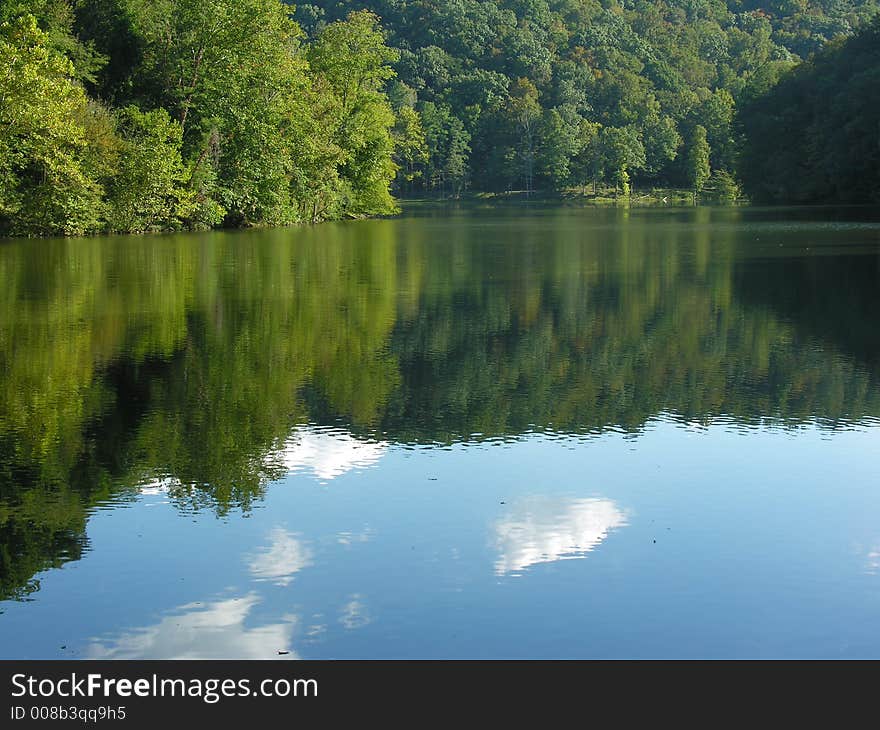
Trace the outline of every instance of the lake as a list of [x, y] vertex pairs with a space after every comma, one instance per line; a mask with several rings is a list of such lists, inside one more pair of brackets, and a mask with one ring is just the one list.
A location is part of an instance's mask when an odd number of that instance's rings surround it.
[[280, 658], [880, 657], [880, 212], [871, 209], [623, 208], [411, 203], [400, 218], [289, 229], [0, 242], [0, 655], [4, 658]]

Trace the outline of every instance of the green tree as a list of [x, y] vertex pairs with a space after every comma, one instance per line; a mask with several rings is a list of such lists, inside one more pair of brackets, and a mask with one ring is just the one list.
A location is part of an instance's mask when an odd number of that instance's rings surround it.
[[211, 182], [214, 186], [195, 193], [214, 198], [226, 211], [227, 223], [290, 223], [297, 218], [290, 191], [294, 154], [303, 125], [299, 122], [308, 85], [305, 62], [296, 54], [300, 31], [278, 0], [164, 0], [159, 3], [137, 3], [135, 24], [143, 38], [142, 60], [131, 76], [136, 98], [142, 98], [147, 105], [166, 108], [183, 129], [183, 151], [186, 158], [194, 160], [193, 181]]
[[45, 33], [45, 42], [52, 50], [65, 57], [72, 63], [73, 70], [72, 77], [79, 81], [89, 83], [93, 82], [109, 61], [108, 57], [96, 50], [93, 43], [89, 41], [81, 41], [74, 33], [75, 14], [72, 0], [4, 0], [0, 5], [0, 24], [27, 15], [33, 16], [40, 30]]
[[602, 129], [599, 140], [604, 168], [611, 181], [624, 197], [628, 197], [630, 193], [630, 172], [636, 170], [644, 168], [646, 161], [645, 150], [636, 128], [632, 126], [624, 127], [606, 127]]
[[570, 105], [544, 111], [539, 137], [538, 166], [541, 175], [549, 180], [553, 189], [561, 189], [572, 182], [573, 177], [574, 161], [583, 148], [586, 140], [584, 133], [584, 120]]
[[600, 124], [583, 119], [579, 125], [579, 142], [580, 150], [571, 161], [571, 175], [573, 183], [584, 188], [585, 194], [588, 183], [592, 182], [594, 195], [597, 191], [597, 184], [603, 172], [603, 159], [600, 132], [602, 128]]
[[346, 19], [326, 26], [308, 50], [307, 56], [312, 72], [325, 84], [336, 104], [337, 125], [333, 135], [334, 144], [344, 152], [339, 175], [343, 184], [343, 208], [346, 213], [356, 215], [380, 214], [393, 212], [397, 209], [389, 190], [396, 172], [396, 166], [392, 158], [395, 146], [392, 130], [395, 123], [395, 115], [386, 96], [382, 93], [385, 83], [395, 75], [390, 63], [398, 58], [398, 54], [386, 45], [375, 14], [362, 11], [350, 13]]
[[734, 202], [739, 198], [741, 193], [740, 188], [733, 175], [726, 171], [717, 169], [712, 171], [711, 175], [706, 183], [704, 192], [709, 191], [709, 193], [714, 199], [725, 202]]
[[187, 186], [189, 176], [181, 155], [182, 128], [162, 109], [145, 113], [131, 106], [119, 111], [119, 132], [123, 140], [117, 165], [108, 185], [109, 207], [106, 223], [111, 230], [125, 232], [159, 230], [178, 228], [189, 215], [194, 196]]
[[51, 46], [47, 34], [40, 30], [33, 15], [20, 15], [0, 25], [0, 230], [16, 234], [74, 234], [92, 231], [98, 227], [102, 212], [102, 189], [94, 174], [85, 164], [91, 150], [87, 130], [90, 114], [88, 101], [82, 87], [73, 80], [75, 72], [73, 63]]
[[660, 175], [669, 163], [676, 159], [678, 152], [683, 140], [672, 117], [653, 114], [646, 120], [644, 130], [644, 142], [646, 158], [645, 172], [651, 175]]
[[694, 193], [695, 199], [699, 195], [710, 176], [710, 150], [705, 127], [696, 124], [693, 131], [688, 149], [687, 166], [688, 181]]
[[739, 124], [745, 140], [739, 166], [739, 173], [746, 191], [755, 201], [805, 203], [876, 203], [880, 198], [880, 145], [877, 140], [880, 127], [880, 17], [853, 37], [834, 44], [808, 61], [781, 75], [777, 83], [754, 88], [752, 97], [745, 101], [739, 115]]
[[393, 131], [395, 143], [395, 153], [394, 158], [398, 168], [398, 176], [399, 184], [409, 186], [422, 175], [422, 167], [428, 160], [428, 151], [425, 134], [418, 114], [411, 106], [402, 106], [397, 112], [395, 125]]
[[463, 123], [453, 115], [449, 107], [431, 102], [427, 102], [422, 105], [420, 112], [428, 149], [428, 156], [426, 181], [431, 189], [437, 190], [442, 194], [459, 195], [467, 180], [470, 135], [465, 129]]
[[534, 172], [536, 151], [542, 110], [538, 100], [538, 91], [534, 84], [527, 78], [520, 77], [511, 85], [508, 106], [508, 113], [513, 123], [516, 136], [516, 144], [515, 149], [522, 177], [523, 186], [527, 194], [532, 192], [534, 185]]

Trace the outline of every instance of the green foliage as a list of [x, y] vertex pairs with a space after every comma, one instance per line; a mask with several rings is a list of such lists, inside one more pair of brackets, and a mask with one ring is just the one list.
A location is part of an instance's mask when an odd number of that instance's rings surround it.
[[636, 128], [632, 126], [620, 127], [606, 127], [602, 129], [599, 139], [599, 144], [602, 167], [610, 177], [612, 181], [625, 197], [630, 194], [630, 172], [644, 167], [646, 163], [645, 150]]
[[2, 8], [0, 143], [0, 232], [38, 235], [100, 231], [142, 231], [226, 225], [273, 225], [393, 212], [397, 209], [389, 189], [397, 171], [395, 146], [413, 178], [424, 155], [414, 110], [402, 114], [401, 138], [392, 133], [398, 120], [383, 90], [399, 54], [385, 45], [376, 16], [364, 11], [327, 26], [311, 44], [303, 45], [301, 32], [281, 0], [39, 0], [28, 15], [21, 3], [7, 3]]
[[[556, 189], [602, 183], [623, 187], [625, 177], [643, 185], [690, 186], [686, 145], [697, 125], [706, 128], [711, 168], [736, 173], [742, 141], [736, 130], [736, 109], [771, 86], [779, 75], [838, 37], [850, 35], [878, 11], [878, 0], [774, 0], [769, 6], [735, 0], [683, 3], [676, 0], [458, 0], [454, 2], [363, 0], [355, 5], [379, 13], [388, 32], [388, 44], [401, 52], [395, 65], [402, 87], [411, 95], [407, 104], [436, 117], [430, 125], [439, 132], [427, 135], [428, 155], [419, 176], [410, 172], [397, 183], [403, 190], [453, 193], [464, 186], [487, 191]], [[622, 166], [602, 159], [590, 134], [576, 132], [596, 128], [633, 129], [644, 149], [645, 163]], [[352, 5], [331, 0], [311, 0], [295, 12], [310, 34], [319, 34], [326, 23], [343, 18]], [[445, 168], [451, 137], [463, 139], [453, 118], [459, 122], [468, 142], [455, 145], [456, 183], [450, 184]]]
[[[778, 0], [768, 8], [731, 1], [682, 5], [672, 0], [584, 0], [364, 1], [356, 6], [321, 0], [297, 7], [275, 0], [9, 0], [0, 4], [0, 234], [38, 235], [284, 224], [394, 213], [393, 189], [458, 196], [466, 189], [527, 191], [610, 185], [627, 196], [631, 184], [703, 187], [711, 170], [725, 171], [710, 187], [729, 199], [740, 175], [756, 200], [876, 200], [876, 25], [848, 44], [837, 41], [867, 23], [879, 0]], [[833, 40], [834, 48], [801, 65], [797, 63]], [[709, 156], [707, 170], [702, 142], [694, 139], [703, 128]]]
[[752, 198], [759, 201], [808, 203], [849, 202], [880, 202], [880, 22], [879, 18], [852, 38], [833, 45], [807, 62], [783, 75], [776, 85], [765, 85], [763, 95], [758, 89], [741, 112], [740, 119], [746, 140], [740, 167], [744, 187]]
[[54, 51], [69, 59], [73, 67], [72, 74], [75, 80], [93, 82], [109, 60], [94, 48], [93, 44], [81, 41], [72, 33], [75, 17], [72, 4], [67, 0], [4, 0], [0, 5], [0, 23], [11, 21], [29, 15], [35, 19], [38, 27], [45, 33], [45, 42]]
[[396, 74], [389, 65], [398, 59], [399, 54], [385, 44], [379, 25], [379, 17], [371, 12], [362, 11], [350, 13], [345, 20], [330, 24], [322, 30], [308, 50], [308, 57], [311, 68], [325, 78], [339, 98], [343, 113], [348, 113], [362, 101], [365, 94], [379, 92], [383, 87], [385, 82]]
[[89, 109], [85, 92], [73, 81], [74, 67], [69, 60], [50, 45], [48, 35], [39, 29], [33, 15], [21, 15], [0, 25], [0, 232], [19, 234], [60, 233], [69, 234], [89, 232], [97, 227], [102, 211], [102, 189], [93, 172], [84, 164], [88, 157], [89, 143], [87, 128]]
[[701, 125], [696, 125], [693, 130], [688, 149], [687, 160], [687, 169], [688, 181], [695, 194], [700, 194], [711, 174], [710, 165], [710, 148], [707, 138], [707, 129]]
[[542, 142], [539, 157], [539, 174], [552, 182], [554, 188], [560, 189], [571, 184], [577, 184], [575, 177], [576, 158], [590, 138], [589, 133], [585, 127], [586, 122], [570, 107], [564, 106], [544, 111], [539, 136]]
[[395, 142], [395, 162], [398, 168], [398, 179], [405, 183], [411, 183], [422, 175], [422, 167], [428, 160], [428, 150], [424, 130], [418, 113], [410, 106], [401, 106], [397, 112], [395, 125], [393, 131]]
[[302, 99], [309, 84], [305, 63], [296, 49], [299, 32], [279, 0], [238, 0], [234, 1], [170, 0], [141, 8], [136, 17], [143, 48], [141, 62], [131, 70], [131, 101], [167, 109], [183, 129], [183, 152], [193, 163], [195, 174], [211, 169], [198, 193], [214, 199], [226, 212], [226, 222], [233, 224], [286, 224], [298, 219], [289, 184], [294, 163], [293, 149], [302, 143], [296, 136], [306, 131], [292, 120], [302, 116]]
[[542, 111], [538, 100], [539, 94], [534, 84], [527, 78], [517, 78], [512, 85], [506, 111], [514, 131], [515, 139], [514, 151], [515, 157], [515, 166], [521, 170], [521, 178], [524, 190], [529, 193], [533, 188], [534, 168], [537, 143], [538, 126]]
[[388, 188], [398, 171], [393, 158], [395, 142], [392, 132], [396, 119], [388, 99], [382, 92], [385, 82], [395, 75], [389, 64], [397, 58], [397, 53], [386, 46], [376, 16], [366, 11], [349, 14], [346, 19], [326, 26], [308, 50], [307, 58], [320, 86], [330, 95], [334, 112], [331, 136], [332, 143], [343, 152], [339, 171], [342, 195], [341, 210], [344, 214], [357, 216], [392, 213], [398, 210]]
[[674, 120], [668, 116], [653, 115], [646, 120], [643, 136], [646, 153], [645, 171], [650, 174], [659, 175], [669, 163], [675, 160], [683, 141]]
[[123, 140], [117, 164], [108, 187], [110, 209], [107, 215], [107, 225], [110, 230], [124, 232], [146, 231], [178, 228], [188, 216], [192, 196], [187, 187], [188, 174], [181, 155], [182, 129], [163, 109], [145, 113], [132, 106], [118, 112], [120, 134]]
[[723, 89], [719, 89], [708, 95], [700, 104], [698, 113], [695, 118], [701, 120], [697, 126], [703, 126], [706, 138], [710, 151], [710, 164], [712, 168], [732, 169], [735, 161], [734, 143], [732, 133], [732, 125], [735, 107], [733, 99], [729, 92]]
[[470, 135], [460, 120], [454, 116], [448, 106], [427, 102], [422, 105], [420, 110], [428, 151], [428, 159], [426, 165], [426, 184], [429, 189], [445, 194], [459, 195], [466, 183], [468, 170], [467, 160], [470, 149]]
[[703, 196], [722, 202], [735, 202], [741, 195], [741, 191], [739, 186], [734, 177], [728, 171], [715, 169], [711, 174], [702, 191]]

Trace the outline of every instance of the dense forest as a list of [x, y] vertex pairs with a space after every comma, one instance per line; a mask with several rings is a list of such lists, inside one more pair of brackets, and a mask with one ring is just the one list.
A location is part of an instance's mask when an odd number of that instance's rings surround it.
[[879, 18], [852, 39], [835, 43], [784, 77], [765, 94], [745, 104], [740, 115], [745, 143], [739, 166], [739, 173], [754, 200], [773, 202], [821, 203], [846, 202], [880, 202], [880, 22]]
[[362, 11], [326, 26], [308, 42], [280, 0], [1, 0], [0, 5], [0, 234], [73, 234], [97, 231], [139, 231], [231, 225], [280, 224], [394, 212], [395, 205], [388, 188], [396, 170], [392, 159], [395, 116], [382, 90], [397, 54], [385, 45], [375, 16]]
[[286, 4], [278, 0], [0, 0], [0, 234], [41, 235], [283, 224], [395, 212], [397, 195], [458, 195], [464, 191], [607, 190], [626, 197], [632, 186], [674, 186], [729, 200], [737, 196], [740, 177], [754, 198], [796, 201], [877, 199], [877, 24], [846, 43], [877, 12], [877, 0], [448, 0], [388, 0]]
[[[554, 189], [607, 185], [625, 194], [631, 186], [675, 186], [730, 197], [735, 196], [738, 157], [743, 141], [736, 109], [767, 92], [779, 78], [834, 39], [849, 36], [878, 10], [875, 0], [522, 0], [372, 0], [353, 2], [313, 0], [297, 5], [296, 18], [312, 34], [355, 7], [369, 8], [381, 17], [391, 46], [398, 50], [397, 75], [388, 90], [396, 109], [412, 108], [419, 114], [427, 148], [420, 160], [417, 148], [402, 156], [403, 188], [455, 193], [466, 187], [483, 191]], [[861, 88], [828, 80], [834, 94], [843, 101]], [[877, 146], [877, 127], [846, 132], [867, 135], [860, 146]], [[807, 126], [809, 122], [793, 113], [789, 121]], [[862, 46], [876, 45], [876, 37], [865, 36]], [[837, 107], [843, 117], [850, 106], [844, 102]], [[835, 164], [845, 166], [852, 156], [843, 156]], [[834, 135], [830, 120], [823, 134]], [[815, 99], [828, 98], [824, 91], [816, 91]], [[846, 77], [845, 64], [836, 75]], [[796, 97], [785, 101], [797, 108]]]
[[[699, 208], [697, 225], [680, 227], [661, 247], [651, 226], [620, 226], [631, 211], [611, 208], [588, 230], [577, 215], [556, 212], [544, 225], [486, 210], [493, 227], [470, 228], [416, 219], [404, 230], [391, 220], [367, 226], [328, 225], [296, 232], [279, 231], [131, 238], [122, 245], [110, 238], [11, 242], [0, 248], [0, 424], [0, 599], [34, 590], [33, 573], [80, 556], [89, 509], [99, 504], [132, 497], [144, 483], [163, 482], [179, 509], [247, 510], [260, 501], [269, 481], [284, 474], [283, 450], [301, 427], [340, 428], [361, 440], [423, 445], [514, 438], [535, 432], [581, 434], [586, 438], [609, 430], [637, 434], [657, 416], [687, 423], [843, 428], [880, 414], [880, 340], [876, 326], [880, 277], [876, 248], [845, 252], [814, 228], [812, 257], [793, 257], [785, 250], [801, 240], [768, 222], [736, 227], [740, 208]], [[764, 244], [753, 240], [754, 229], [774, 232]], [[564, 232], [547, 242], [545, 224]]]

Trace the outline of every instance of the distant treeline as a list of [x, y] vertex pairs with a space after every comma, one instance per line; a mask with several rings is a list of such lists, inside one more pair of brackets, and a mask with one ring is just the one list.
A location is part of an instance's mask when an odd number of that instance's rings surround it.
[[382, 90], [398, 54], [385, 46], [376, 16], [363, 11], [327, 25], [307, 43], [281, 0], [0, 0], [0, 233], [24, 235], [195, 228], [220, 225], [279, 224], [394, 212], [396, 207], [388, 189], [395, 173], [393, 129], [396, 117]]
[[814, 202], [878, 199], [878, 26], [867, 24], [880, 6], [872, 0], [696, 0], [422, 0], [320, 1], [294, 6], [279, 0], [0, 0], [0, 234], [41, 235], [284, 224], [395, 212], [393, 194], [460, 195], [463, 191], [608, 190], [626, 197], [632, 185], [683, 188], [722, 199], [736, 198], [741, 180], [753, 199]]
[[[464, 189], [495, 191], [576, 188], [627, 193], [630, 185], [685, 188], [724, 198], [736, 197], [738, 160], [743, 143], [736, 110], [764, 93], [785, 73], [835, 39], [851, 35], [878, 11], [877, 0], [399, 0], [309, 0], [296, 4], [296, 18], [311, 35], [356, 7], [376, 11], [400, 57], [388, 92], [396, 108], [411, 107], [420, 115], [427, 149], [400, 160], [409, 177], [398, 183], [404, 190], [454, 195]], [[851, 155], [836, 159], [837, 166], [847, 166]], [[864, 144], [877, 140], [876, 124]], [[833, 91], [846, 98], [843, 85]], [[795, 113], [796, 123], [810, 124]], [[766, 144], [787, 143], [784, 138]]]

